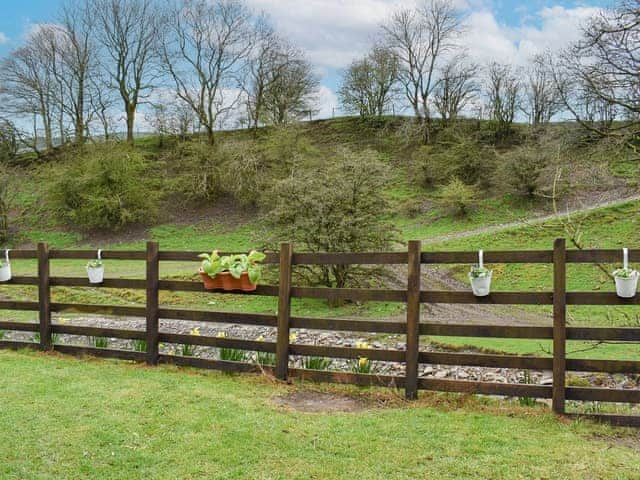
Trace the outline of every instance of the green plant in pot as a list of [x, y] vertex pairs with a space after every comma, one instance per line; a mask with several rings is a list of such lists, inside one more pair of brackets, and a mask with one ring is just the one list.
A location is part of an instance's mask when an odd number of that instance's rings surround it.
[[198, 256], [202, 259], [201, 267], [199, 272], [203, 280], [205, 289], [210, 290], [224, 290], [228, 291], [233, 290], [254, 291], [262, 274], [262, 267], [260, 264], [267, 256], [262, 252], [252, 251], [248, 254], [239, 254], [224, 256], [220, 256], [218, 251], [214, 251], [210, 254], [204, 253]]

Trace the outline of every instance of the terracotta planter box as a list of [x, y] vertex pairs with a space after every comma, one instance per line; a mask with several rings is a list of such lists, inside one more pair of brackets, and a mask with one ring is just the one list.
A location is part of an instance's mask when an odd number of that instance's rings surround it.
[[213, 277], [210, 276], [201, 270], [199, 273], [203, 281], [205, 290], [243, 291], [247, 292], [256, 291], [257, 285], [250, 282], [247, 272], [243, 272], [240, 279], [236, 279], [228, 272], [222, 272]]

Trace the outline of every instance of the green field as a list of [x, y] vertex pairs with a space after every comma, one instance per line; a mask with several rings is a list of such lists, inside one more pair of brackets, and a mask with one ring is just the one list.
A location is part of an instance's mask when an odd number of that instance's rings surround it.
[[[193, 479], [197, 478], [308, 479], [377, 479], [381, 478], [496, 479], [549, 478], [576, 479], [628, 479], [640, 477], [638, 433], [612, 429], [585, 422], [565, 422], [555, 419], [544, 407], [524, 408], [515, 404], [455, 396], [423, 394], [420, 402], [409, 406], [389, 392], [332, 387], [288, 386], [255, 376], [236, 376], [163, 367], [152, 369], [114, 361], [84, 360], [32, 353], [0, 352], [0, 479]], [[362, 398], [367, 403], [362, 411], [350, 413], [301, 413], [273, 405], [272, 398], [309, 388]]]

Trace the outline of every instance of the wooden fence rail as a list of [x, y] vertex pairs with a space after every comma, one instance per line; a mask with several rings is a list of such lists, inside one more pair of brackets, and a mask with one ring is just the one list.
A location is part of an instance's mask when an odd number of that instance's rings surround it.
[[[6, 284], [38, 286], [38, 301], [0, 300], [0, 309], [38, 312], [38, 323], [0, 321], [0, 329], [39, 333], [38, 343], [0, 340], [0, 348], [34, 348], [78, 355], [84, 354], [137, 361], [155, 365], [159, 363], [242, 372], [270, 372], [280, 379], [296, 378], [317, 381], [404, 388], [407, 399], [415, 399], [421, 390], [542, 398], [551, 399], [554, 412], [565, 415], [565, 400], [634, 403], [640, 403], [640, 390], [566, 386], [566, 371], [640, 374], [640, 361], [566, 358], [566, 340], [640, 342], [640, 328], [566, 327], [567, 305], [640, 305], [640, 296], [623, 300], [613, 293], [595, 292], [568, 292], [566, 288], [567, 263], [619, 262], [620, 252], [615, 250], [566, 251], [564, 239], [557, 239], [552, 250], [484, 252], [485, 263], [532, 263], [553, 265], [553, 290], [546, 292], [496, 292], [481, 298], [465, 291], [431, 291], [421, 289], [421, 265], [426, 264], [459, 264], [476, 262], [477, 252], [422, 252], [420, 242], [411, 241], [406, 252], [348, 253], [295, 253], [291, 244], [284, 243], [278, 253], [269, 253], [265, 262], [279, 267], [279, 285], [260, 285], [254, 293], [233, 292], [229, 293], [278, 297], [278, 309], [275, 315], [166, 308], [160, 304], [160, 291], [204, 292], [201, 282], [160, 279], [160, 263], [168, 261], [198, 261], [198, 252], [161, 251], [157, 242], [148, 242], [146, 251], [102, 251], [102, 259], [140, 261], [146, 264], [146, 279], [105, 279], [99, 288], [146, 290], [146, 306], [101, 305], [51, 302], [51, 289], [58, 287], [93, 287], [86, 278], [50, 276], [50, 262], [58, 259], [85, 260], [94, 258], [96, 252], [85, 250], [50, 250], [46, 243], [39, 243], [36, 250], [12, 250], [12, 259], [36, 260], [38, 276], [16, 276]], [[536, 305], [550, 305], [553, 309], [553, 326], [481, 325], [420, 322], [421, 303]], [[334, 264], [387, 265], [407, 265], [406, 289], [369, 289], [304, 287], [292, 285], [292, 274], [296, 265], [329, 265]], [[553, 357], [419, 351], [421, 335], [552, 340]], [[291, 315], [291, 298], [399, 302], [406, 303], [406, 321], [385, 321], [298, 317]], [[553, 385], [516, 384], [419, 377], [420, 364], [435, 364], [552, 371]], [[290, 329], [302, 329], [397, 334], [406, 336], [405, 350], [349, 348], [340, 346], [305, 345], [290, 342]], [[160, 329], [160, 319], [225, 323], [276, 328], [276, 342], [167, 333]], [[397, 362], [405, 365], [405, 375], [388, 375], [309, 370], [290, 367], [291, 355], [349, 359], [366, 358], [373, 361]], [[276, 358], [273, 366], [160, 353], [159, 342], [271, 353]], [[56, 324], [51, 321], [52, 313], [80, 313], [140, 317], [145, 319], [144, 331]], [[146, 342], [146, 352], [56, 344], [52, 341], [55, 334], [139, 340]], [[597, 417], [618, 425], [640, 425], [640, 416], [603, 415]], [[640, 263], [640, 249], [629, 251], [629, 260]]]

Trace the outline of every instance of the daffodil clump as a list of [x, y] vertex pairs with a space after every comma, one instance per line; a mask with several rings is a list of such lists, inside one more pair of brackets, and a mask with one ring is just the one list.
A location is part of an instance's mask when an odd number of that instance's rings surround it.
[[[275, 353], [269, 352], [256, 351], [255, 356], [257, 364], [261, 366], [274, 366], [276, 363], [276, 357]], [[259, 342], [265, 342], [265, 336], [261, 335], [255, 339]]]
[[[351, 370], [355, 373], [363, 373], [367, 374], [372, 372], [373, 368], [373, 363], [366, 357], [359, 357], [356, 359], [350, 360], [348, 363]], [[366, 342], [356, 342], [355, 349], [371, 349], [370, 345]]]
[[[237, 349], [231, 348], [223, 348], [225, 347], [219, 349], [219, 356], [220, 360], [227, 361], [241, 362], [245, 361], [247, 356], [245, 351]], [[228, 337], [224, 331], [219, 331], [215, 337], [223, 339]]]
[[[190, 344], [182, 344], [181, 346], [181, 350], [182, 356], [193, 356], [195, 353], [195, 346]], [[189, 334], [193, 336], [200, 336], [201, 334], [199, 328], [195, 327], [197, 328], [192, 329]]]

